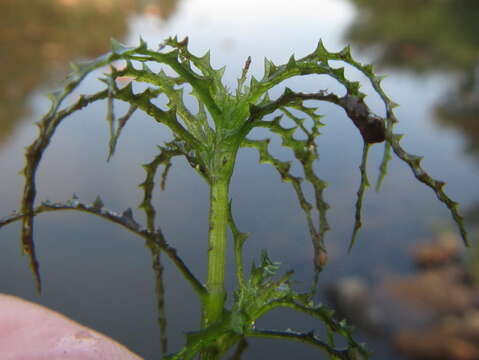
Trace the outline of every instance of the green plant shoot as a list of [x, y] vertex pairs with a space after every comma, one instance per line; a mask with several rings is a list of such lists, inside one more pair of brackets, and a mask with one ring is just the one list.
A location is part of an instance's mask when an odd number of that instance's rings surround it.
[[[167, 359], [218, 359], [237, 344], [238, 359], [247, 337], [263, 337], [293, 340], [313, 345], [325, 351], [331, 359], [363, 359], [369, 356], [364, 346], [354, 340], [351, 329], [344, 321], [337, 321], [330, 310], [313, 302], [311, 294], [299, 294], [291, 288], [291, 271], [278, 277], [278, 264], [271, 261], [265, 251], [258, 266], [254, 264], [249, 274], [244, 274], [242, 248], [248, 236], [237, 228], [233, 217], [229, 189], [238, 151], [242, 146], [258, 150], [260, 162], [271, 164], [278, 172], [282, 180], [291, 183], [306, 217], [314, 251], [314, 266], [318, 273], [328, 261], [324, 237], [329, 228], [326, 213], [329, 206], [322, 196], [327, 184], [317, 176], [313, 166], [318, 157], [316, 142], [322, 123], [317, 107], [305, 104], [328, 102], [339, 106], [359, 131], [364, 143], [360, 168], [361, 180], [357, 194], [355, 219], [350, 249], [354, 244], [361, 222], [362, 199], [369, 184], [366, 167], [368, 151], [376, 143], [386, 144], [377, 187], [382, 182], [393, 153], [410, 167], [415, 177], [432, 189], [449, 210], [467, 244], [466, 232], [457, 205], [443, 191], [444, 183], [430, 177], [421, 166], [421, 157], [407, 153], [400, 144], [401, 135], [393, 133], [393, 128], [397, 120], [393, 111], [396, 106], [381, 88], [382, 77], [375, 74], [371, 65], [364, 65], [353, 59], [349, 47], [337, 52], [328, 52], [320, 41], [314, 51], [298, 60], [292, 55], [287, 63], [278, 65], [265, 58], [263, 75], [260, 80], [248, 75], [251, 58], [247, 59], [235, 90], [231, 91], [221, 82], [224, 68], [215, 69], [210, 65], [210, 52], [198, 58], [188, 50], [188, 39], [169, 38], [158, 50], [151, 50], [143, 40], [138, 47], [127, 47], [113, 40], [111, 52], [90, 62], [75, 65], [63, 88], [50, 94], [52, 104], [48, 113], [38, 123], [39, 135], [26, 151], [25, 184], [20, 211], [0, 220], [0, 227], [18, 220], [22, 221], [22, 250], [29, 258], [39, 292], [41, 288], [39, 263], [35, 253], [34, 232], [34, 217], [41, 212], [64, 210], [83, 211], [116, 223], [144, 239], [153, 256], [153, 267], [157, 275], [157, 290], [160, 304], [163, 290], [160, 254], [165, 254], [176, 266], [195, 291], [202, 305], [202, 322], [199, 331], [188, 333], [185, 347], [168, 355]], [[159, 147], [159, 153], [150, 163], [143, 165], [147, 176], [142, 184], [143, 198], [140, 208], [145, 212], [147, 220], [144, 226], [136, 222], [130, 208], [120, 214], [107, 209], [100, 197], [89, 205], [75, 197], [65, 202], [43, 202], [35, 208], [37, 167], [58, 126], [70, 115], [99, 100], [106, 100], [110, 134], [109, 157], [113, 156], [122, 131], [135, 112], [144, 112], [157, 124], [165, 125], [172, 131], [173, 139]], [[152, 199], [157, 171], [164, 167], [160, 185], [164, 188], [173, 157], [184, 157], [195, 171], [205, 180], [210, 188], [207, 278], [204, 285], [188, 268], [176, 251], [166, 240], [156, 221], [156, 211]], [[322, 322], [329, 336], [324, 340], [314, 332], [306, 333], [257, 329], [255, 321], [270, 310], [281, 307], [290, 308], [317, 318]], [[286, 87], [281, 95], [272, 100], [268, 92], [292, 77], [315, 74], [330, 76], [345, 88], [345, 95], [339, 96], [324, 89], [310, 93], [296, 92]], [[360, 82], [347, 80], [343, 67], [333, 67], [329, 62], [334, 60], [355, 68], [367, 77], [384, 104], [385, 116], [374, 114], [365, 103]], [[247, 137], [254, 128], [265, 128], [282, 139], [282, 145], [290, 149], [303, 169], [304, 177], [291, 174], [291, 163], [279, 160], [269, 150], [269, 139], [253, 140]], [[111, 69], [102, 80], [106, 87], [97, 93], [81, 96], [71, 105], [64, 105], [64, 101], [91, 72], [107, 66]], [[232, 306], [226, 309], [225, 264], [228, 227], [233, 235], [237, 288]], [[187, 84], [192, 89], [191, 94], [197, 101], [198, 111], [194, 113], [184, 104], [184, 89]], [[113, 104], [118, 101], [130, 104], [127, 112], [117, 118]], [[305, 181], [314, 188], [314, 199], [308, 200], [303, 188]], [[165, 65], [173, 75], [150, 69], [149, 64]], [[168, 97], [168, 103], [162, 107], [155, 105], [154, 100], [161, 95]], [[335, 335], [345, 339], [346, 347], [338, 348], [334, 343]], [[146, 89], [135, 93], [132, 82], [143, 83]], [[280, 124], [282, 118], [289, 118], [295, 125], [289, 128]], [[164, 309], [160, 306], [160, 325], [165, 328]], [[118, 80], [125, 77], [133, 79], [125, 87]], [[305, 136], [300, 141], [292, 135], [299, 130]], [[166, 338], [162, 338], [162, 349], [166, 353]], [[305, 126], [305, 120], [312, 121], [312, 126]], [[317, 223], [312, 217], [318, 215]]]

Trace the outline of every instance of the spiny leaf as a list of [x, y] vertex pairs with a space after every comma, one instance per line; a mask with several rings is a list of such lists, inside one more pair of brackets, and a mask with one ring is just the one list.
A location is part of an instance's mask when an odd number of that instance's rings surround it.
[[345, 82], [346, 80], [344, 72], [345, 71], [344, 67], [340, 67], [342, 68], [336, 68], [332, 70], [332, 73], [336, 79], [342, 82]]
[[340, 54], [343, 60], [346, 61], [350, 61], [352, 60], [351, 51], [350, 45], [348, 45], [340, 51]]
[[122, 217], [132, 220], [134, 220], [133, 217], [133, 213], [131, 208], [127, 208], [122, 214]]
[[215, 79], [216, 79], [219, 81], [217, 82], [221, 82], [222, 77], [223, 77], [226, 70], [226, 66], [224, 66], [216, 70], [215, 71]]
[[197, 64], [201, 64], [203, 68], [212, 68], [211, 63], [211, 51], [209, 50], [207, 50], [205, 54], [197, 59]]
[[[293, 135], [296, 128], [283, 128], [280, 124], [281, 117], [279, 116], [272, 121], [258, 123], [258, 126], [264, 127], [281, 136], [283, 146], [291, 148], [296, 158], [302, 166], [307, 180], [313, 186], [315, 195], [315, 203], [319, 216], [319, 229], [316, 229], [312, 219], [312, 205], [306, 198], [303, 190], [301, 186], [302, 178], [294, 176], [290, 173], [291, 164], [277, 159], [268, 152], [268, 141], [254, 141], [247, 139], [243, 142], [242, 146], [247, 146], [256, 148], [260, 154], [260, 162], [272, 164], [280, 174], [282, 180], [292, 183], [294, 189], [301, 207], [305, 213], [315, 253], [315, 259], [324, 259], [325, 249], [323, 241], [324, 234], [329, 230], [329, 225], [326, 218], [326, 212], [329, 206], [323, 199], [323, 192], [327, 184], [318, 178], [313, 169], [313, 163], [317, 158], [314, 143], [314, 136], [316, 136], [316, 127], [311, 134], [304, 127], [303, 129], [308, 137], [307, 141], [294, 139]], [[298, 126], [302, 126], [300, 120], [292, 115], [291, 119], [296, 122]], [[286, 88], [284, 94], [293, 93], [290, 89]], [[286, 110], [285, 115], [291, 114]], [[312, 145], [313, 152], [309, 151]], [[317, 262], [318, 267], [321, 262]]]
[[143, 45], [141, 44], [140, 43], [140, 47], [135, 48], [133, 47], [129, 47], [123, 44], [115, 39], [112, 38], [111, 41], [111, 46], [113, 53], [117, 55], [121, 55], [125, 54], [125, 53], [136, 49], [137, 50], [141, 49]]
[[98, 194], [95, 200], [92, 204], [92, 207], [97, 210], [101, 210], [104, 206], [104, 204], [100, 196]]
[[250, 88], [253, 92], [254, 91], [258, 88], [259, 81], [253, 76], [252, 75], [250, 82]]
[[375, 77], [373, 70], [373, 65], [371, 64], [367, 64], [369, 65], [364, 66], [364, 70], [368, 75], [370, 78], [374, 79]]
[[349, 83], [350, 86], [348, 88], [348, 93], [353, 94], [351, 95], [359, 96], [359, 90], [361, 86], [360, 82], [356, 81], [354, 81]]
[[292, 69], [297, 66], [296, 60], [294, 56], [295, 55], [291, 55], [291, 57], [290, 57], [286, 66], [287, 69]]
[[141, 36], [139, 38], [140, 44], [138, 48], [136, 49], [139, 51], [143, 51], [147, 50], [147, 44]]
[[357, 193], [357, 199], [355, 207], [356, 208], [355, 217], [355, 222], [352, 236], [348, 250], [349, 253], [355, 244], [358, 232], [362, 225], [361, 217], [362, 207], [362, 203], [364, 195], [365, 190], [369, 187], [369, 183], [367, 175], [367, 163], [368, 153], [371, 145], [364, 141], [363, 148], [363, 153], [360, 167], [361, 175], [361, 180], [359, 189]]
[[322, 39], [320, 39], [314, 52], [314, 54], [317, 60], [322, 61], [327, 61], [328, 59], [329, 53], [324, 46]]
[[392, 158], [391, 153], [391, 145], [389, 142], [385, 142], [385, 146], [383, 156], [379, 169], [379, 174], [376, 183], [376, 192], [380, 191], [382, 185], [385, 178], [387, 174], [388, 166], [389, 162]]
[[248, 56], [248, 57], [245, 62], [245, 64], [243, 68], [241, 76], [238, 80], [237, 91], [237, 96], [240, 96], [240, 94], [249, 92], [245, 89], [243, 87], [247, 77], [247, 74], [249, 70], [251, 63], [251, 56]]
[[387, 78], [387, 75], [378, 75], [374, 77], [374, 82], [375, 80], [378, 84], [380, 83], [385, 79]]
[[47, 94], [47, 96], [52, 103], [52, 107], [56, 107], [59, 103], [61, 99], [62, 99], [64, 94], [64, 90], [62, 89], [58, 89], [56, 90], [51, 92]]
[[150, 231], [154, 231], [155, 227], [155, 222], [156, 210], [152, 202], [154, 187], [155, 185], [154, 180], [159, 166], [163, 165], [165, 168], [162, 176], [161, 185], [164, 188], [168, 171], [171, 165], [171, 159], [176, 156], [183, 155], [182, 150], [179, 150], [178, 141], [174, 140], [166, 144], [167, 146], [163, 147], [159, 147], [160, 153], [149, 163], [142, 165], [146, 173], [146, 179], [139, 185], [143, 190], [143, 199], [139, 207], [144, 210], [147, 218], [147, 227]]
[[235, 262], [236, 274], [239, 287], [243, 287], [245, 282], [244, 275], [243, 252], [243, 246], [249, 235], [248, 233], [244, 233], [239, 231], [233, 217], [232, 210], [232, 204], [230, 199], [228, 210], [228, 225], [232, 233], [234, 242], [234, 250]]
[[420, 157], [407, 153], [401, 146], [399, 142], [401, 136], [389, 133], [388, 137], [390, 140], [391, 146], [397, 156], [409, 165], [415, 177], [434, 191], [437, 197], [449, 210], [458, 228], [465, 245], [469, 246], [468, 238], [463, 219], [459, 211], [458, 204], [449, 197], [444, 191], [444, 182], [433, 179], [420, 165]]
[[266, 58], [264, 60], [264, 79], [266, 79], [276, 72], [278, 68], [272, 61]]
[[396, 103], [391, 101], [390, 103], [389, 101], [389, 106], [392, 110], [393, 109], [397, 107], [399, 107], [399, 104]]
[[117, 127], [113, 135], [110, 140], [109, 147], [109, 152], [107, 161], [109, 161], [114, 154], [115, 152], [118, 140], [121, 134], [123, 129], [128, 121], [137, 109], [137, 106], [132, 106], [131, 105], [129, 109], [125, 115], [118, 119], [117, 123]]
[[268, 92], [266, 92], [264, 96], [261, 100], [258, 105], [265, 105], [271, 102], [271, 100]]

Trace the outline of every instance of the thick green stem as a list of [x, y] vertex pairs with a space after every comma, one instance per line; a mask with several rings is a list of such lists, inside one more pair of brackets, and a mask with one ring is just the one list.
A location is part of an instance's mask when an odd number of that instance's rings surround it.
[[224, 306], [226, 295], [224, 284], [225, 272], [225, 262], [227, 238], [228, 214], [228, 208], [229, 204], [228, 193], [229, 181], [225, 180], [221, 180], [211, 184], [210, 197], [209, 229], [208, 250], [208, 267], [207, 286], [208, 294], [203, 316], [203, 327], [208, 326], [220, 319]]
[[[208, 253], [207, 295], [203, 307], [202, 327], [205, 328], [220, 320], [223, 312], [226, 295], [224, 283], [225, 273], [225, 263], [227, 239], [228, 214], [229, 204], [228, 190], [229, 184], [229, 180], [222, 180], [211, 183], [210, 187], [210, 202], [209, 225]], [[203, 351], [201, 355], [201, 360], [214, 360], [218, 358], [220, 352], [221, 344], [218, 343], [217, 346], [211, 347]]]

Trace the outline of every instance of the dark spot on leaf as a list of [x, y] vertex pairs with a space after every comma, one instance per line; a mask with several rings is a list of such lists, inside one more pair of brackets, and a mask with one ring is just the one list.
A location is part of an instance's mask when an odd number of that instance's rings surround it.
[[355, 96], [347, 95], [344, 99], [345, 110], [350, 119], [351, 119], [360, 132], [364, 141], [368, 143], [379, 143], [385, 141], [385, 128], [384, 121], [379, 117], [373, 114], [364, 102], [362, 98]]

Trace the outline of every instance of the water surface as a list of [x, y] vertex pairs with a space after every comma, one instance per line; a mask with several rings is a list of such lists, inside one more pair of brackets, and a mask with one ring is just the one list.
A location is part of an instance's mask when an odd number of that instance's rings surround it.
[[[430, 71], [419, 71], [406, 62], [397, 64], [384, 61], [389, 39], [357, 40], [365, 14], [355, 4], [340, 0], [235, 2], [187, 0], [175, 3], [151, 2], [149, 7], [132, 6], [122, 14], [106, 14], [95, 8], [81, 18], [63, 23], [51, 20], [36, 9], [38, 28], [50, 27], [35, 44], [40, 44], [46, 55], [39, 58], [37, 49], [23, 37], [12, 35], [13, 43], [23, 50], [6, 55], [10, 63], [1, 95], [5, 103], [14, 104], [1, 115], [0, 143], [1, 193], [0, 214], [7, 214], [18, 206], [23, 180], [17, 172], [22, 168], [24, 148], [37, 134], [33, 124], [49, 107], [43, 93], [52, 86], [51, 78], [64, 72], [56, 64], [96, 55], [106, 50], [106, 39], [111, 35], [129, 44], [137, 44], [140, 34], [153, 48], [169, 35], [189, 36], [191, 50], [199, 55], [211, 49], [214, 66], [228, 65], [224, 80], [233, 89], [246, 57], [252, 55], [252, 74], [261, 75], [265, 56], [277, 63], [285, 63], [293, 52], [298, 58], [312, 51], [321, 37], [329, 50], [338, 50], [352, 41], [353, 54], [363, 62], [374, 61], [388, 77], [384, 83], [385, 90], [400, 106], [398, 131], [407, 134], [402, 143], [409, 152], [425, 155], [424, 165], [435, 177], [448, 181], [447, 192], [467, 209], [477, 203], [477, 152], [469, 151], [475, 139], [464, 124], [438, 111], [446, 96], [464, 88], [462, 80], [468, 70], [458, 64], [454, 68], [438, 67]], [[43, 295], [37, 296], [26, 259], [20, 256], [19, 225], [11, 225], [1, 230], [0, 290], [42, 303], [113, 337], [147, 359], [159, 358], [159, 336], [150, 255], [140, 239], [110, 224], [84, 214], [56, 212], [39, 216], [36, 221], [36, 243], [44, 284]], [[409, 169], [397, 160], [393, 160], [381, 193], [367, 192], [364, 209], [364, 226], [352, 255], [346, 255], [354, 217], [354, 201], [358, 183], [362, 143], [358, 132], [341, 111], [325, 105], [320, 108], [326, 125], [319, 140], [320, 161], [317, 165], [318, 175], [329, 183], [325, 198], [330, 204], [329, 218], [332, 228], [326, 239], [331, 262], [321, 276], [321, 288], [340, 277], [353, 274], [375, 279], [388, 272], [409, 270], [408, 246], [419, 239], [430, 236], [437, 226], [452, 226], [447, 211], [430, 190], [415, 181]], [[168, 131], [145, 116], [137, 115], [129, 122], [112, 161], [106, 164], [108, 135], [105, 104], [97, 104], [68, 119], [60, 128], [44, 157], [38, 176], [38, 199], [67, 200], [74, 193], [87, 202], [101, 194], [106, 206], [119, 211], [139, 205], [142, 195], [138, 187], [145, 174], [139, 165], [150, 161], [156, 154], [155, 146], [169, 137]], [[240, 154], [232, 184], [233, 208], [239, 228], [252, 234], [245, 247], [245, 258], [248, 264], [266, 247], [272, 259], [282, 262], [284, 270], [295, 269], [299, 289], [308, 287], [312, 274], [312, 250], [304, 217], [290, 185], [281, 183], [273, 167], [258, 164], [256, 152], [244, 149]], [[155, 193], [159, 222], [167, 238], [199, 277], [204, 278], [207, 228], [207, 187], [183, 161], [175, 161], [164, 193]], [[173, 266], [165, 259], [169, 342], [171, 351], [177, 349], [184, 343], [183, 331], [197, 329], [199, 325], [199, 305], [192, 292]], [[273, 358], [287, 359], [300, 354], [302, 359], [317, 358], [316, 350], [303, 345], [255, 339], [246, 354], [247, 359]], [[287, 312], [274, 312], [260, 322], [261, 326], [307, 330], [321, 326], [313, 320]], [[321, 77], [292, 79], [288, 84], [292, 89], [315, 91], [319, 89], [340, 90]], [[383, 147], [375, 145], [370, 156], [371, 179], [375, 179]], [[367, 337], [376, 353], [373, 358], [398, 358], [382, 345]], [[80, 39], [84, 46], [73, 46], [59, 36], [68, 29]], [[277, 138], [272, 145], [282, 159], [293, 158], [280, 148]], [[376, 96], [367, 100], [377, 112], [383, 111]], [[12, 16], [26, 16], [27, 9], [12, 7]], [[93, 81], [85, 83], [81, 91], [92, 91], [99, 86]], [[60, 7], [72, 2], [53, 2], [61, 15], [70, 11]], [[83, 31], [98, 26], [98, 37]], [[158, 15], [170, 4], [170, 17]], [[48, 60], [55, 47], [61, 56]], [[135, 209], [135, 217], [143, 220], [140, 212]], [[272, 95], [280, 94], [283, 88], [277, 88]], [[390, 20], [386, 26], [398, 26]]]

